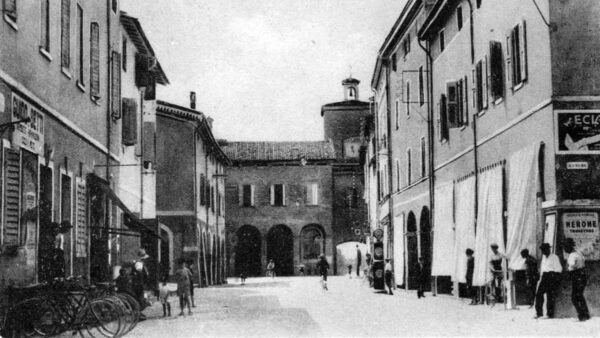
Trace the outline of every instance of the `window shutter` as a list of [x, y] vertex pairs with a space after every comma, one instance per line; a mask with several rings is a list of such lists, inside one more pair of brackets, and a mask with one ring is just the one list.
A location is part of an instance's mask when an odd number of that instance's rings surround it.
[[16, 0], [4, 0], [4, 13], [9, 16], [9, 17], [15, 21], [17, 20], [17, 11]]
[[88, 236], [87, 221], [87, 191], [85, 183], [83, 180], [78, 178], [76, 181], [76, 227], [75, 231], [76, 249], [76, 257], [87, 257], [87, 240]]
[[507, 87], [508, 88], [512, 90], [513, 86], [513, 82], [512, 78], [513, 74], [512, 53], [513, 52], [512, 39], [512, 30], [506, 37], [506, 53], [505, 62], [506, 66], [505, 68]]
[[270, 187], [270, 204], [271, 206], [275, 205], [275, 187], [276, 186], [272, 185]]
[[489, 57], [485, 56], [482, 61], [481, 67], [482, 77], [482, 95], [482, 108], [487, 110], [488, 106], [489, 97], [488, 86], [489, 83], [488, 78], [489, 74], [488, 69], [488, 58]]
[[502, 56], [502, 50], [501, 43], [497, 41], [490, 41], [490, 71], [491, 75], [490, 80], [492, 99], [496, 100], [504, 96]]
[[457, 112], [456, 123], [459, 127], [463, 125], [464, 119], [464, 107], [463, 102], [464, 104], [463, 97], [464, 93], [463, 86], [463, 80], [461, 79], [456, 83], [457, 91]]
[[448, 124], [450, 128], [457, 127], [458, 116], [457, 105], [458, 101], [457, 96], [457, 82], [452, 82], [447, 84], [447, 88], [446, 92], [447, 98], [447, 106]]
[[312, 205], [313, 203], [312, 183], [307, 183], [304, 190], [305, 194], [305, 203], [308, 205]]
[[200, 197], [200, 203], [201, 205], [205, 205], [206, 204], [205, 197], [205, 185], [206, 183], [204, 174], [200, 174], [200, 187], [199, 191]]
[[111, 112], [113, 120], [117, 120], [121, 118], [121, 106], [120, 102], [121, 94], [121, 72], [120, 68], [121, 60], [121, 55], [116, 52], [112, 52], [111, 77], [111, 105], [112, 107]]
[[446, 139], [446, 141], [449, 137], [448, 123], [447, 112], [446, 108], [447, 106], [446, 96], [442, 94], [440, 100], [440, 131], [441, 135], [440, 135], [442, 140]]
[[527, 78], [527, 54], [526, 31], [526, 24], [524, 20], [523, 22], [519, 24], [519, 43], [520, 61], [521, 81], [525, 81]]
[[100, 98], [100, 38], [99, 24], [95, 22], [91, 23], [90, 36], [90, 95], [95, 98]]
[[286, 185], [282, 184], [281, 186], [282, 196], [282, 205], [285, 206], [287, 205], [286, 200]]
[[19, 239], [20, 199], [20, 153], [9, 148], [5, 148], [4, 177], [5, 181], [4, 230], [3, 245], [19, 245]]
[[464, 92], [463, 99], [463, 106], [464, 110], [463, 112], [464, 116], [463, 121], [464, 125], [468, 125], [469, 121], [468, 99], [468, 88], [467, 82], [468, 84], [468, 79], [466, 75], [465, 76], [463, 82], [463, 94]]
[[477, 90], [477, 66], [474, 66], [472, 70], [472, 94], [473, 108], [477, 111], [478, 104], [477, 99], [478, 95]]
[[318, 205], [319, 203], [318, 192], [319, 194], [319, 187], [317, 183], [313, 183], [312, 189], [312, 193], [313, 205]]
[[71, 4], [70, 0], [62, 0], [61, 5], [61, 66], [66, 69], [69, 69], [70, 65], [70, 10]]
[[143, 161], [148, 162], [154, 163], [156, 158], [156, 122], [144, 122], [143, 125]]
[[254, 206], [255, 204], [255, 187], [254, 185], [250, 185], [250, 200], [251, 206]]
[[137, 142], [137, 104], [135, 100], [130, 98], [122, 98], [122, 111], [123, 115], [122, 128], [122, 143], [127, 146], [134, 146]]

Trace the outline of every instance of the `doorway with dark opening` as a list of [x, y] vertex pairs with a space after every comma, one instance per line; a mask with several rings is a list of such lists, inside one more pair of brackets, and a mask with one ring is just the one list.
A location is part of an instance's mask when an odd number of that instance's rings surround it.
[[289, 276], [294, 274], [293, 251], [294, 244], [293, 239], [293, 234], [289, 227], [281, 224], [272, 227], [269, 231], [267, 237], [267, 262], [273, 259], [275, 266], [275, 272], [277, 276]]

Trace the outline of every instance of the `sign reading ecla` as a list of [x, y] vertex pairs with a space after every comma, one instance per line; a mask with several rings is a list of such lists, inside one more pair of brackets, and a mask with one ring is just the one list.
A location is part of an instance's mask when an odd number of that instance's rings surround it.
[[12, 97], [12, 107], [11, 122], [14, 122], [30, 118], [30, 122], [16, 124], [15, 127], [12, 138], [13, 146], [25, 148], [37, 154], [42, 154], [44, 141], [44, 115], [37, 109], [28, 103], [22, 98], [13, 92]]

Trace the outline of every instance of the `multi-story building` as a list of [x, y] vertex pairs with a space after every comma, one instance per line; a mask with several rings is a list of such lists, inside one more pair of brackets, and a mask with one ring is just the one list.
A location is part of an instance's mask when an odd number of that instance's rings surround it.
[[192, 93], [192, 109], [161, 101], [157, 101], [157, 144], [161, 145], [156, 150], [157, 181], [156, 186], [157, 201], [156, 212], [162, 237], [167, 240], [161, 242], [160, 252], [161, 262], [161, 276], [174, 275], [176, 260], [180, 258], [194, 261], [194, 271], [199, 271], [199, 281], [203, 286], [224, 283], [226, 276], [225, 251], [225, 167], [231, 162], [217, 142], [212, 133], [212, 119], [195, 109], [195, 94]]
[[298, 275], [300, 266], [304, 267], [306, 275], [317, 275], [316, 264], [320, 254], [325, 254], [330, 263], [334, 262], [335, 245], [332, 212], [333, 163], [336, 159], [333, 143], [325, 141], [314, 142], [228, 142], [223, 148], [232, 161], [232, 166], [227, 168], [226, 185], [227, 233], [229, 244], [229, 269], [231, 276], [238, 276], [242, 273], [252, 276], [263, 276], [268, 260], [274, 260], [276, 275]]
[[396, 284], [412, 289], [417, 288], [415, 267], [418, 257], [422, 257], [428, 274], [431, 262], [431, 216], [429, 162], [430, 127], [428, 111], [427, 79], [428, 71], [424, 46], [420, 45], [417, 32], [424, 19], [425, 13], [423, 1], [409, 1], [385, 40], [380, 50], [372, 81], [372, 87], [376, 94], [376, 139], [377, 166], [379, 170], [379, 223], [371, 223], [373, 228], [382, 228], [385, 256], [393, 260]]

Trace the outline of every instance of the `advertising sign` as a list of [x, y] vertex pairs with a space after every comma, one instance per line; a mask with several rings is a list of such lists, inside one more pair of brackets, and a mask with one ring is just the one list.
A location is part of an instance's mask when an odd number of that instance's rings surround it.
[[600, 111], [590, 111], [580, 110], [578, 111], [556, 111], [558, 141], [557, 148], [557, 152], [584, 153], [600, 153]]
[[12, 95], [12, 105], [11, 122], [22, 120], [30, 117], [30, 122], [16, 124], [14, 129], [12, 138], [13, 146], [26, 148], [36, 154], [43, 154], [44, 136], [44, 116], [41, 111], [31, 105], [18, 95], [14, 93]]
[[565, 238], [572, 238], [576, 244], [576, 248], [582, 252], [586, 259], [591, 260], [596, 260], [600, 259], [600, 242], [598, 222], [598, 213], [594, 212], [565, 212], [562, 216], [562, 220], [563, 230]]

